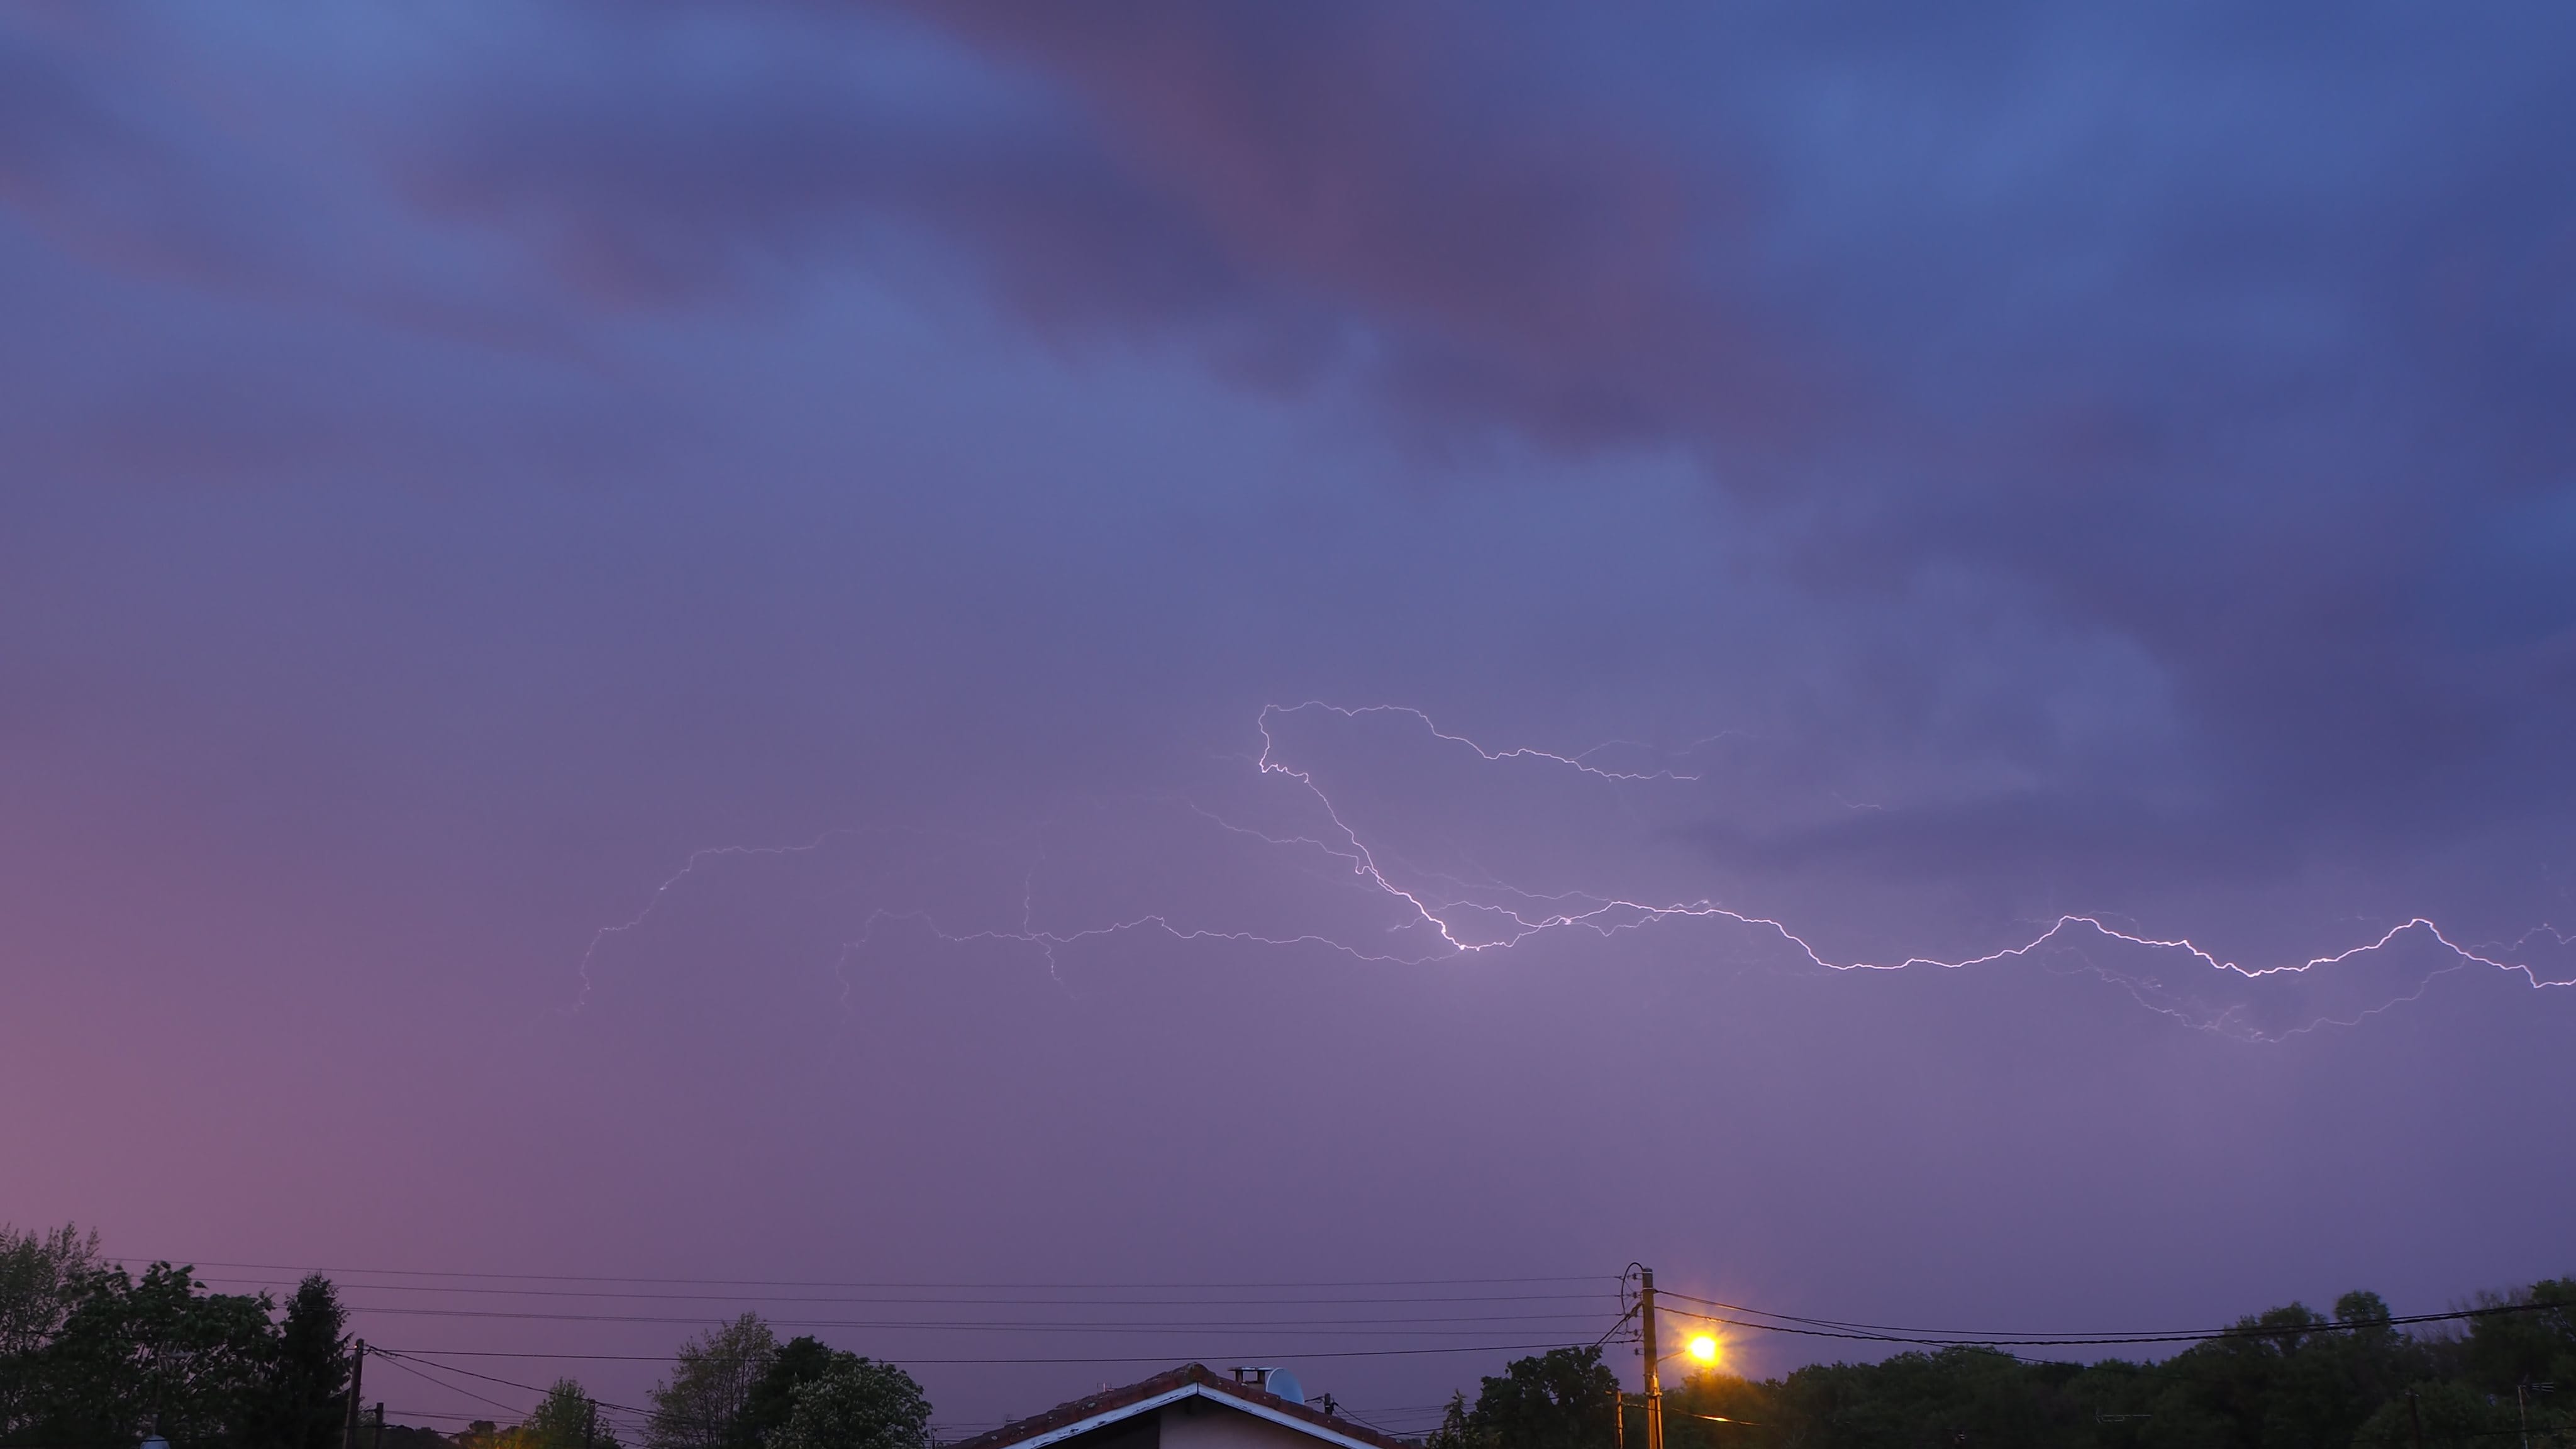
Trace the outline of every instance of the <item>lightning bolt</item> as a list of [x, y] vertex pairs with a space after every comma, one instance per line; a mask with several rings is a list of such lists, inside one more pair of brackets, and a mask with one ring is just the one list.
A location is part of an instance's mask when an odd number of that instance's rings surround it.
[[[1401, 967], [1513, 950], [1537, 936], [1584, 931], [1605, 939], [1664, 923], [1703, 921], [1728, 924], [1771, 937], [1811, 968], [1838, 973], [1965, 970], [2030, 958], [2052, 948], [2071, 949], [2090, 971], [2128, 991], [2141, 1004], [2196, 1028], [2253, 1041], [2277, 1041], [2328, 1025], [2349, 1026], [2421, 997], [2435, 979], [2476, 965], [2519, 976], [2533, 989], [2576, 985], [2576, 980], [2552, 980], [2517, 956], [2543, 936], [2564, 948], [2576, 937], [2543, 924], [2502, 945], [2471, 946], [2456, 940], [2431, 919], [2415, 915], [2350, 948], [2301, 960], [2254, 966], [2223, 957], [2186, 936], [2162, 936], [2114, 925], [2100, 913], [2065, 913], [2014, 944], [1959, 958], [1912, 954], [1896, 959], [1836, 959], [1782, 919], [1711, 899], [1651, 900], [1573, 890], [1552, 893], [1403, 866], [1363, 835], [1311, 770], [1288, 762], [1272, 727], [1285, 718], [1314, 711], [1352, 722], [1381, 717], [1409, 721], [1440, 746], [1469, 751], [1486, 764], [1522, 763], [1579, 773], [1609, 788], [1697, 782], [1701, 776], [1666, 770], [1624, 772], [1589, 763], [1607, 744], [1569, 755], [1528, 747], [1494, 749], [1440, 727], [1427, 713], [1402, 705], [1343, 706], [1312, 699], [1295, 705], [1265, 704], [1254, 722], [1261, 748], [1248, 758], [1259, 778], [1286, 781], [1311, 807], [1325, 827], [1313, 833], [1275, 833], [1243, 824], [1184, 796], [1182, 806], [1218, 829], [1285, 851], [1308, 852], [1332, 863], [1364, 892], [1393, 906], [1398, 918], [1383, 946], [1360, 945], [1330, 931], [1265, 932], [1191, 922], [1167, 910], [1142, 912], [1104, 923], [1057, 929], [1038, 925], [1037, 877], [1047, 858], [1042, 840], [1022, 875], [1016, 926], [952, 931], [927, 911], [876, 907], [842, 948], [836, 968], [847, 1005], [850, 965], [876, 949], [882, 929], [897, 923], [914, 924], [948, 945], [1000, 944], [1032, 947], [1061, 987], [1059, 952], [1086, 943], [1151, 932], [1178, 943], [1216, 943], [1270, 949], [1322, 949], [1361, 963]], [[2295, 978], [2368, 958], [2414, 939], [2432, 944], [2449, 957], [2411, 992], [2346, 1016], [2320, 1015], [2300, 1026], [2266, 1032], [2243, 1003], [2195, 1010], [2172, 1000], [2162, 981], [2115, 971], [2082, 954], [2085, 943], [2125, 947], [2187, 962], [2207, 981], [2244, 984]], [[802, 846], [715, 847], [694, 852], [627, 921], [599, 928], [580, 960], [581, 1006], [592, 989], [591, 966], [606, 943], [642, 928], [673, 891], [711, 860], [812, 853], [847, 831], [835, 829]]]
[[837, 838], [852, 833], [840, 827], [824, 831], [807, 844], [788, 846], [716, 846], [697, 849], [648, 896], [643, 906], [630, 919], [597, 928], [577, 961], [578, 993], [564, 1014], [578, 1014], [587, 1004], [595, 985], [591, 972], [603, 944], [642, 928], [662, 905], [671, 892], [693, 876], [707, 862], [726, 859], [794, 856], [815, 853]]
[[[1264, 705], [1257, 722], [1264, 747], [1259, 761], [1264, 770], [1275, 768], [1269, 760], [1274, 747], [1269, 727], [1273, 718], [1312, 710], [1328, 712], [1353, 721], [1380, 715], [1407, 717], [1420, 723], [1435, 740], [1467, 747], [1489, 763], [1526, 759], [1559, 764], [1604, 780], [1696, 782], [1703, 777], [1666, 771], [1641, 773], [1606, 770], [1589, 764], [1585, 758], [1617, 745], [1634, 745], [1634, 741], [1610, 740], [1571, 757], [1528, 747], [1490, 751], [1470, 738], [1441, 730], [1427, 713], [1404, 705], [1377, 705], [1345, 707], [1318, 700], [1309, 700], [1293, 706]], [[1736, 731], [1724, 731], [1693, 742], [1683, 752], [1734, 735]]]

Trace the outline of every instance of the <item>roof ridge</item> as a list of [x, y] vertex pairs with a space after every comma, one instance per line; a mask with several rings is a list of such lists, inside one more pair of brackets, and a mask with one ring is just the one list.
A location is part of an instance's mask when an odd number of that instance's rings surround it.
[[1371, 1426], [1332, 1415], [1213, 1370], [1194, 1361], [1129, 1385], [1085, 1395], [946, 1447], [950, 1449], [998, 1449], [1057, 1432], [1095, 1418], [1109, 1421], [1123, 1410], [1134, 1410], [1157, 1398], [1192, 1387], [1212, 1397], [1228, 1398], [1305, 1426], [1380, 1449], [1418, 1449], [1412, 1441], [1401, 1440]]

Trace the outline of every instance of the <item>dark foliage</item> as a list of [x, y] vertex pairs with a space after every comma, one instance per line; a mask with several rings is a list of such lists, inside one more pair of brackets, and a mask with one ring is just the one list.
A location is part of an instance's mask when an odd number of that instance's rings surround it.
[[95, 1231], [85, 1237], [71, 1224], [51, 1231], [22, 1231], [0, 1224], [0, 1443], [24, 1442], [22, 1434], [43, 1407], [37, 1400], [42, 1387], [41, 1355], [72, 1308], [83, 1276], [96, 1267], [100, 1252]]
[[908, 1372], [896, 1366], [844, 1352], [834, 1352], [819, 1374], [793, 1389], [793, 1408], [786, 1422], [765, 1444], [763, 1449], [929, 1449], [930, 1404]]
[[782, 1345], [750, 1392], [745, 1413], [750, 1442], [765, 1445], [773, 1441], [792, 1416], [797, 1389], [822, 1377], [834, 1362], [834, 1349], [810, 1336], [800, 1336]]
[[69, 1311], [47, 1344], [24, 1365], [31, 1379], [21, 1394], [32, 1410], [14, 1438], [22, 1444], [124, 1445], [157, 1431], [179, 1449], [220, 1449], [257, 1444], [253, 1428], [270, 1399], [279, 1348], [268, 1298], [206, 1293], [188, 1269], [154, 1263], [138, 1282], [121, 1267], [81, 1273]]
[[[2479, 1306], [2521, 1310], [2476, 1316], [2462, 1332], [2418, 1335], [2399, 1331], [2377, 1295], [2357, 1291], [2338, 1300], [2330, 1317], [2297, 1303], [2240, 1321], [2233, 1332], [2156, 1362], [2034, 1362], [1974, 1346], [1899, 1354], [1877, 1363], [1817, 1365], [1761, 1382], [1718, 1373], [1695, 1374], [1666, 1390], [1667, 1449], [1918, 1449], [1956, 1445], [2033, 1449], [2413, 1449], [2419, 1428], [2424, 1449], [2499, 1449], [2516, 1444], [2527, 1420], [2531, 1445], [2576, 1449], [2576, 1281], [2550, 1280]], [[1613, 1441], [1607, 1368], [1589, 1380], [1576, 1367], [1597, 1367], [1599, 1356], [1561, 1350], [1515, 1363], [1503, 1377], [1486, 1379], [1474, 1405], [1458, 1396], [1431, 1449], [1601, 1449]], [[1629, 1444], [1642, 1446], [1641, 1426], [1630, 1408]]]
[[40, 1237], [0, 1230], [0, 1318], [9, 1329], [0, 1349], [0, 1446], [123, 1449], [156, 1432], [178, 1449], [337, 1449], [344, 1420], [349, 1369], [343, 1309], [331, 1284], [316, 1275], [299, 1285], [280, 1322], [268, 1297], [210, 1293], [186, 1267], [154, 1263], [137, 1280], [125, 1268], [101, 1266], [93, 1239], [80, 1239], [69, 1229]]
[[337, 1449], [343, 1432], [350, 1367], [345, 1311], [328, 1279], [315, 1275], [305, 1278], [287, 1305], [267, 1390], [253, 1419], [251, 1442], [280, 1449]]
[[1470, 1408], [1461, 1396], [1453, 1399], [1441, 1429], [1432, 1436], [1431, 1449], [1612, 1449], [1616, 1432], [1612, 1414], [1619, 1383], [1597, 1348], [1564, 1348], [1513, 1361], [1502, 1376], [1483, 1378], [1477, 1401]]

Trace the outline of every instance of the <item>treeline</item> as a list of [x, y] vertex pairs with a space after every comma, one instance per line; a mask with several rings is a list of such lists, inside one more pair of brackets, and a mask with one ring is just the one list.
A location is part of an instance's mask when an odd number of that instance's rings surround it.
[[916, 1381], [900, 1367], [834, 1349], [807, 1335], [780, 1344], [760, 1316], [748, 1313], [682, 1347], [671, 1374], [653, 1389], [646, 1449], [929, 1449], [930, 1404]]
[[[2576, 1277], [2482, 1298], [2476, 1311], [2435, 1327], [2399, 1325], [2374, 1293], [2345, 1294], [2330, 1316], [2292, 1303], [2157, 1362], [2051, 1363], [1968, 1346], [1899, 1354], [1876, 1363], [1815, 1365], [1759, 1382], [1708, 1370], [1685, 1376], [1664, 1395], [1667, 1449], [1913, 1449], [1966, 1444], [2011, 1449], [2461, 1449], [2520, 1444], [2576, 1449]], [[287, 1300], [213, 1292], [187, 1268], [156, 1262], [137, 1277], [102, 1258], [96, 1234], [0, 1230], [0, 1449], [129, 1449], [155, 1434], [177, 1449], [339, 1449], [347, 1420], [352, 1358], [344, 1308], [328, 1279], [308, 1276]], [[688, 1343], [626, 1424], [644, 1449], [929, 1449], [930, 1404], [910, 1374], [803, 1337], [783, 1342], [749, 1313]], [[1427, 1449], [1643, 1449], [1642, 1420], [1597, 1347], [1522, 1358], [1453, 1403]], [[460, 1435], [392, 1425], [361, 1435], [366, 1449], [624, 1449], [603, 1407], [571, 1379], [561, 1379], [519, 1424], [477, 1423]]]
[[[2576, 1278], [2542, 1281], [2513, 1294], [2483, 1296], [2474, 1316], [2424, 1332], [2403, 1329], [2375, 1293], [2346, 1294], [2329, 1317], [2296, 1303], [2239, 1322], [2232, 1331], [2156, 1362], [2049, 1363], [1973, 1346], [1903, 1353], [1876, 1363], [1816, 1365], [1758, 1382], [1718, 1372], [1695, 1372], [1666, 1390], [1664, 1415], [1667, 1449], [1909, 1449], [1961, 1445], [2014, 1449], [2505, 1449], [2576, 1443]], [[1485, 1378], [1474, 1402], [1457, 1395], [1428, 1449], [1612, 1449], [1620, 1443], [1618, 1381], [1597, 1349], [1563, 1349], [1513, 1362], [1502, 1376]], [[1627, 1446], [1643, 1449], [1642, 1416], [1631, 1393], [1624, 1411]]]
[[[215, 1294], [187, 1268], [155, 1262], [138, 1278], [102, 1257], [98, 1237], [69, 1227], [37, 1233], [0, 1226], [0, 1449], [129, 1449], [156, 1435], [176, 1449], [340, 1449], [347, 1429], [354, 1349], [335, 1287], [320, 1275], [307, 1276], [282, 1308], [267, 1295]], [[633, 1424], [644, 1449], [928, 1449], [930, 1406], [917, 1383], [900, 1368], [836, 1350], [808, 1336], [782, 1344], [756, 1315], [746, 1315], [685, 1345]], [[560, 1378], [518, 1425], [478, 1422], [456, 1434], [366, 1420], [359, 1433], [361, 1449], [624, 1449], [608, 1415], [577, 1381]]]
[[280, 1311], [269, 1297], [210, 1293], [187, 1269], [156, 1263], [139, 1278], [101, 1260], [98, 1239], [67, 1227], [48, 1233], [22, 1233], [0, 1226], [0, 1444], [125, 1448], [156, 1432], [176, 1446], [258, 1446], [262, 1449], [337, 1449], [344, 1421], [348, 1375], [344, 1312], [327, 1280], [307, 1278]]
[[[836, 1350], [807, 1335], [781, 1343], [759, 1315], [747, 1314], [682, 1346], [671, 1373], [651, 1390], [640, 1430], [644, 1449], [929, 1449], [930, 1405], [917, 1383], [900, 1367]], [[387, 1440], [380, 1449], [620, 1449], [619, 1441], [598, 1405], [572, 1380], [559, 1380], [529, 1419], [514, 1428], [484, 1420], [453, 1436], [436, 1439]]]

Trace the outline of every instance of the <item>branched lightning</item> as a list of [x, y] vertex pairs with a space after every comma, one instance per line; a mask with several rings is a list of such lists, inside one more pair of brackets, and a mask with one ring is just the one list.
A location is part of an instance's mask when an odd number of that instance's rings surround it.
[[[1667, 771], [1643, 773], [1606, 770], [1586, 762], [1586, 757], [1616, 745], [1635, 742], [1611, 740], [1571, 756], [1525, 747], [1491, 751], [1467, 737], [1442, 731], [1425, 712], [1407, 706], [1383, 705], [1345, 707], [1318, 700], [1309, 700], [1293, 706], [1265, 705], [1258, 722], [1264, 744], [1261, 760], [1267, 770], [1272, 746], [1268, 725], [1274, 717], [1312, 710], [1326, 711], [1352, 721], [1376, 715], [1402, 716], [1419, 722], [1436, 741], [1468, 747], [1487, 762], [1495, 763], [1523, 759], [1559, 764], [1608, 781], [1654, 781], [1696, 782], [1702, 777]], [[1695, 741], [1687, 749], [1718, 740], [1735, 732], [1727, 731]]]
[[[2576, 936], [2538, 925], [2509, 943], [2473, 947], [2456, 940], [2428, 917], [2413, 916], [2354, 946], [2301, 960], [2254, 966], [2223, 957], [2188, 937], [2157, 935], [2113, 925], [2102, 914], [2066, 912], [2016, 943], [1956, 958], [1912, 953], [1900, 959], [1836, 959], [1780, 918], [1710, 899], [1650, 900], [1576, 890], [1547, 892], [1409, 867], [1366, 838], [1311, 770], [1285, 760], [1272, 725], [1289, 716], [1317, 710], [1351, 722], [1377, 716], [1410, 720], [1441, 746], [1469, 751], [1486, 764], [1520, 762], [1581, 773], [1609, 788], [1700, 780], [1671, 770], [1618, 772], [1587, 763], [1608, 744], [1570, 755], [1532, 748], [1491, 749], [1464, 735], [1442, 730], [1425, 712], [1399, 705], [1342, 706], [1312, 700], [1294, 705], [1265, 705], [1254, 723], [1261, 749], [1249, 758], [1259, 777], [1291, 783], [1321, 821], [1312, 832], [1277, 833], [1243, 824], [1184, 796], [1185, 809], [1220, 830], [1285, 851], [1308, 852], [1336, 865], [1365, 892], [1392, 904], [1399, 917], [1382, 946], [1359, 945], [1331, 931], [1258, 931], [1192, 922], [1168, 910], [1146, 911], [1105, 923], [1058, 928], [1038, 924], [1037, 879], [1047, 857], [1042, 847], [1022, 874], [1017, 927], [949, 930], [925, 910], [877, 906], [843, 947], [838, 968], [847, 1001], [848, 964], [877, 946], [881, 929], [898, 922], [916, 925], [947, 945], [998, 944], [1032, 947], [1060, 986], [1060, 951], [1086, 943], [1151, 932], [1177, 943], [1216, 943], [1272, 949], [1322, 949], [1361, 963], [1403, 967], [1512, 950], [1539, 936], [1580, 930], [1605, 938], [1669, 922], [1716, 921], [1771, 936], [1810, 967], [1836, 973], [1963, 970], [2031, 958], [2052, 948], [2115, 945], [2181, 960], [2208, 981], [2250, 983], [2298, 977], [2360, 960], [2414, 939], [2429, 943], [2448, 955], [2414, 990], [2346, 1017], [2322, 1015], [2304, 1025], [2265, 1032], [2241, 1005], [2188, 1010], [2169, 999], [2163, 981], [2124, 974], [2081, 959], [2098, 975], [2127, 989], [2143, 1005], [2202, 1029], [2255, 1040], [2276, 1040], [2327, 1025], [2350, 1025], [2422, 996], [2434, 979], [2476, 965], [2520, 976], [2532, 989], [2569, 985], [2514, 957], [2543, 936], [2566, 948]], [[693, 853], [626, 922], [600, 928], [581, 957], [582, 999], [589, 995], [593, 960], [606, 942], [642, 927], [665, 898], [710, 859], [812, 853], [843, 832], [835, 830], [799, 847], [715, 847]]]
[[780, 857], [815, 853], [848, 831], [837, 828], [825, 831], [803, 846], [720, 846], [697, 849], [648, 896], [644, 904], [629, 920], [597, 928], [576, 964], [580, 987], [573, 1002], [565, 1010], [568, 1014], [580, 1012], [588, 1002], [594, 984], [591, 971], [602, 945], [643, 927], [674, 889], [693, 876], [702, 864], [718, 859]]
[[1280, 936], [1248, 931], [1185, 926], [1158, 912], [1103, 925], [1070, 930], [990, 929], [958, 932], [941, 928], [927, 912], [879, 908], [871, 913], [860, 936], [844, 949], [855, 952], [872, 942], [879, 927], [893, 921], [919, 923], [947, 944], [1004, 943], [1031, 945], [1045, 952], [1086, 942], [1146, 931], [1158, 932], [1177, 942], [1212, 942], [1282, 948], [1320, 947], [1365, 963], [1391, 965], [1425, 965], [1425, 958], [1363, 951], [1325, 933]]

